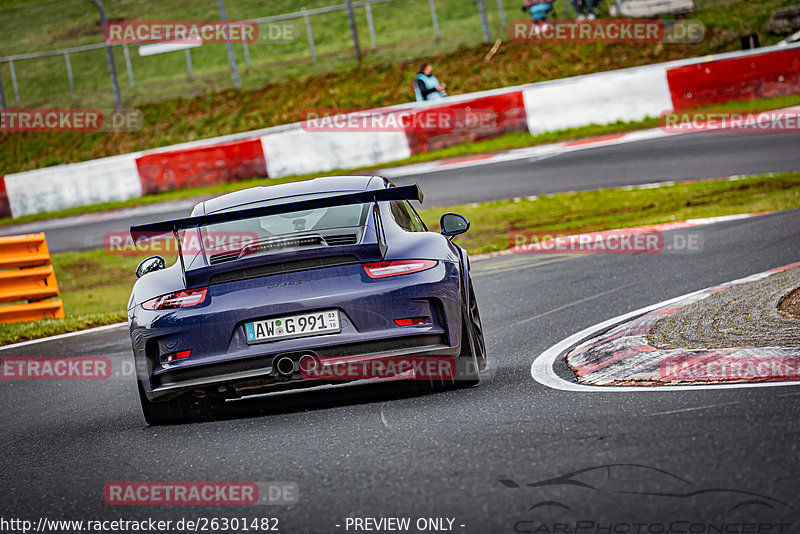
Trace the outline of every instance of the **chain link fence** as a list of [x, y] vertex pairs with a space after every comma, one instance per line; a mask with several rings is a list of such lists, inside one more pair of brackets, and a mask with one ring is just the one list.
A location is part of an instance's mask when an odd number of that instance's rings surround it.
[[[89, 0], [47, 0], [0, 10], [0, 95], [5, 101], [4, 107], [58, 106], [73, 105], [102, 107], [113, 104], [109, 71], [98, 10]], [[345, 4], [332, 4], [330, 0], [310, 0], [299, 10], [293, 0], [225, 0], [225, 7], [229, 21], [254, 21], [265, 38], [255, 43], [233, 43], [236, 67], [241, 71], [241, 87], [252, 90], [271, 82], [350, 68], [357, 63]], [[452, 50], [459, 46], [508, 38], [508, 22], [529, 16], [520, 10], [523, 0], [354, 0], [353, 12], [364, 65], [428, 56]], [[116, 44], [112, 50], [124, 102], [129, 105], [138, 102], [199, 94], [231, 87], [231, 71], [224, 43], [187, 47], [157, 47], [135, 44]], [[148, 0], [133, 3], [122, 0], [106, 0], [105, 8], [109, 20], [212, 21], [221, 18], [216, 1]], [[576, 14], [569, 0], [554, 0], [553, 18], [574, 18]], [[619, 0], [595, 0], [597, 17], [607, 17]], [[292, 39], [275, 40], [267, 37], [276, 28], [291, 28]], [[704, 5], [716, 0], [693, 0]]]
[[[87, 0], [52, 0], [0, 10], [0, 76], [7, 107], [54, 105], [108, 105], [113, 102], [98, 10]], [[292, 27], [294, 39], [279, 42], [233, 43], [236, 63], [242, 74], [242, 87], [252, 89], [273, 81], [353, 67], [355, 59], [345, 5], [325, 0], [311, 0], [299, 11], [291, 0], [276, 0], [266, 3], [253, 0], [225, 0], [228, 21], [256, 21], [263, 35], [278, 27]], [[479, 2], [448, 0], [365, 0], [352, 2], [364, 64], [369, 64], [430, 55], [505, 35], [504, 21], [520, 8], [511, 0], [486, 0], [485, 25], [481, 21]], [[230, 87], [232, 82], [224, 44], [209, 44], [154, 54], [146, 45], [120, 44], [111, 47], [125, 103], [198, 93]], [[220, 20], [215, 0], [190, 3], [172, 0], [130, 3], [108, 0], [105, 7], [109, 20]]]

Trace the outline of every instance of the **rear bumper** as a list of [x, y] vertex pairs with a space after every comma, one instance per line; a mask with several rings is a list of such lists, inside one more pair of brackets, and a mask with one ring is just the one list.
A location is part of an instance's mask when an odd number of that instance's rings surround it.
[[400, 357], [456, 357], [460, 348], [446, 345], [446, 336], [438, 334], [423, 335], [342, 345], [307, 351], [298, 351], [204, 366], [170, 371], [151, 377], [152, 391], [145, 391], [151, 401], [166, 400], [190, 391], [200, 394], [221, 398], [239, 398], [271, 392], [298, 389], [332, 383], [341, 383], [349, 380], [324, 380], [303, 377], [299, 371], [290, 377], [283, 376], [275, 370], [274, 362], [285, 356], [296, 360], [304, 354], [314, 355], [324, 366], [326, 361], [335, 361], [350, 357], [363, 362]]
[[[416, 355], [453, 356], [460, 346], [461, 319], [459, 269], [457, 263], [440, 261], [437, 266], [428, 270], [384, 279], [369, 279], [360, 265], [344, 265], [300, 273], [281, 274], [210, 286], [207, 300], [197, 307], [165, 312], [148, 311], [137, 305], [132, 311], [131, 338], [140, 382], [149, 400], [165, 399], [190, 390], [220, 388], [241, 390], [243, 382], [252, 381], [259, 386], [277, 386], [272, 362], [283, 355], [309, 352], [321, 358], [330, 357], [365, 356], [381, 358], [391, 355]], [[253, 344], [247, 343], [244, 325], [248, 321], [325, 309], [338, 309], [343, 330], [339, 333]], [[427, 324], [399, 327], [394, 322], [397, 317], [429, 317]], [[168, 362], [164, 361], [164, 354], [192, 350], [189, 358]]]

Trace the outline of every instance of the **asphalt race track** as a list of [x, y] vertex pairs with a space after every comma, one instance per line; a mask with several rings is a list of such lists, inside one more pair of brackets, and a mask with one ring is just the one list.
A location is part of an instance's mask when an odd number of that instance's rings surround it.
[[465, 169], [454, 169], [416, 177], [410, 176], [393, 180], [399, 185], [418, 182], [433, 205], [446, 205], [576, 190], [587, 190], [672, 180], [687, 180], [728, 176], [736, 174], [749, 174], [798, 170], [800, 163], [796, 150], [800, 142], [800, 134], [748, 134], [717, 132], [702, 132], [585, 149], [539, 160], [519, 160]]
[[[798, 261], [800, 209], [678, 232], [702, 232], [702, 253], [580, 256], [513, 255], [473, 262], [473, 277], [487, 335], [490, 364], [481, 387], [424, 396], [389, 384], [295, 396], [279, 408], [276, 397], [251, 401], [214, 422], [149, 429], [142, 421], [134, 381], [117, 377], [102, 381], [4, 381], [0, 386], [3, 415], [0, 517], [67, 519], [278, 517], [280, 532], [347, 532], [347, 517], [451, 518], [453, 532], [559, 532], [582, 532], [670, 532], [714, 532], [709, 525], [732, 524], [755, 524], [761, 533], [800, 532], [800, 388], [793, 386], [721, 390], [578, 393], [550, 389], [532, 380], [530, 368], [535, 357], [570, 334], [614, 316], [699, 289]], [[299, 484], [299, 502], [292, 506], [110, 506], [103, 501], [103, 486], [110, 481], [168, 481], [172, 480], [290, 481]], [[119, 328], [2, 350], [0, 355], [109, 356], [117, 369], [132, 358], [125, 326]]]
[[[575, 190], [584, 190], [674, 180], [712, 178], [732, 175], [800, 170], [797, 148], [800, 144], [800, 133], [737, 133], [703, 132], [587, 149], [537, 160], [525, 159], [397, 178], [392, 180], [399, 185], [419, 183], [425, 195], [425, 207], [491, 200]], [[125, 231], [133, 224], [187, 216], [194, 201], [181, 201], [176, 203], [147, 206], [110, 214], [91, 214], [74, 218], [0, 227], [0, 236], [45, 231], [51, 252], [102, 248], [105, 232]]]

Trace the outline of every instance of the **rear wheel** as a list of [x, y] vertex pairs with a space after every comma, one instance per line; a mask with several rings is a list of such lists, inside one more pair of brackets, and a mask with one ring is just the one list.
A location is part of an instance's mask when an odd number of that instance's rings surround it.
[[470, 321], [477, 349], [476, 357], [478, 370], [483, 371], [487, 365], [487, 356], [483, 329], [479, 310], [471, 279], [469, 280], [470, 310]]
[[454, 379], [432, 379], [425, 383], [424, 389], [436, 391], [452, 388], [464, 388], [474, 386], [480, 383], [479, 371], [483, 370], [486, 366], [486, 353], [482, 325], [477, 303], [470, 278], [468, 282], [468, 302], [463, 305], [464, 316], [462, 320], [461, 345], [459, 356], [455, 358], [455, 374]]
[[456, 387], [469, 387], [480, 383], [479, 371], [486, 368], [486, 350], [480, 314], [471, 279], [468, 282], [468, 300], [466, 317], [462, 326], [462, 334], [461, 351], [456, 361], [457, 380], [455, 384]]
[[143, 414], [146, 421], [150, 426], [172, 424], [201, 420], [209, 415], [209, 405], [206, 399], [195, 397], [189, 393], [185, 393], [178, 397], [167, 401], [157, 402], [150, 401], [145, 393], [141, 382], [137, 381], [138, 388]]

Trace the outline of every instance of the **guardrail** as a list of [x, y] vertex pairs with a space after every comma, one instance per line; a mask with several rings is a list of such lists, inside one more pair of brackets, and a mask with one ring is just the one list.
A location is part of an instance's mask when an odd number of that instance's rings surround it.
[[44, 233], [4, 237], [0, 237], [0, 303], [11, 303], [0, 306], [0, 323], [10, 323], [39, 320], [45, 318], [65, 318], [62, 299], [45, 300], [60, 296]]

